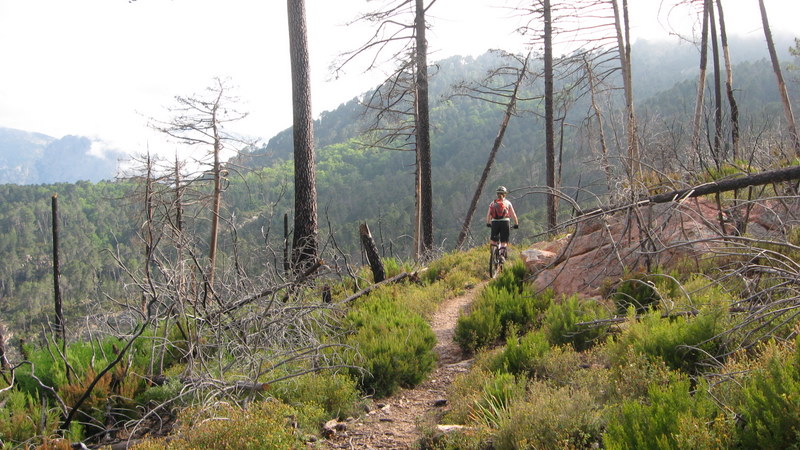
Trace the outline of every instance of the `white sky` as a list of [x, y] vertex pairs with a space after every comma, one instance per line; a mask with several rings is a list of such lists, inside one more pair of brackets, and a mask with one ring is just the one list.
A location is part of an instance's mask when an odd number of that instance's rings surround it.
[[[143, 153], [148, 147], [155, 152], [173, 153], [174, 145], [166, 145], [147, 128], [147, 118], [169, 119], [166, 107], [172, 105], [174, 95], [189, 96], [210, 86], [213, 76], [228, 77], [237, 88], [233, 93], [243, 101], [235, 108], [251, 115], [234, 130], [265, 140], [292, 124], [286, 8], [285, 0], [122, 0], [0, 0], [0, 125], [60, 137], [69, 134], [88, 136], [130, 153]], [[369, 30], [343, 26], [360, 12], [377, 4], [358, 0], [306, 0], [312, 79], [312, 105], [315, 114], [332, 109], [374, 86], [378, 76], [366, 77], [361, 74], [362, 66], [353, 65], [341, 79], [332, 82], [329, 67], [336, 55], [366, 40]], [[507, 6], [524, 0], [438, 0], [430, 11], [433, 27], [428, 36], [432, 62], [452, 55], [478, 55], [490, 48], [511, 45], [519, 40], [513, 32], [517, 20], [508, 18]], [[666, 37], [667, 10], [658, 11], [661, 0], [630, 0], [634, 36], [656, 39]], [[762, 35], [757, 0], [724, 0], [729, 33]], [[765, 0], [773, 30], [800, 33], [800, 0]], [[675, 12], [670, 21], [677, 21]]]

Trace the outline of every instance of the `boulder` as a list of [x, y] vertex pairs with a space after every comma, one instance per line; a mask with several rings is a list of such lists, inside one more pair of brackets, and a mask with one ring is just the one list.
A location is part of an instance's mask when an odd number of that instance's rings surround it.
[[795, 202], [779, 201], [767, 201], [739, 207], [735, 210], [720, 212], [713, 200], [704, 198], [692, 198], [680, 202], [651, 204], [629, 209], [613, 214], [602, 214], [579, 221], [573, 233], [554, 241], [538, 242], [521, 253], [536, 289], [552, 288], [558, 294], [592, 297], [603, 295], [603, 288], [618, 281], [626, 274], [651, 270], [657, 267], [669, 268], [680, 262], [699, 262], [721, 248], [726, 243], [720, 238], [724, 235], [737, 235], [736, 222], [748, 224], [747, 232], [761, 237], [784, 234], [800, 210]]

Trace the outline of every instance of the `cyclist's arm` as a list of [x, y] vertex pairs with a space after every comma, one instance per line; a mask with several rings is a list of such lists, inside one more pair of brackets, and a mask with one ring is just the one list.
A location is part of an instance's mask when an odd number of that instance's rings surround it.
[[515, 225], [518, 225], [519, 223], [518, 218], [515, 212], [513, 205], [509, 205], [509, 208], [510, 216], [512, 219]]

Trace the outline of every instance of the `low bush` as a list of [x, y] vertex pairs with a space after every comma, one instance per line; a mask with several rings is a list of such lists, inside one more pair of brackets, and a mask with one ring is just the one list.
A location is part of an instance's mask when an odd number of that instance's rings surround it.
[[660, 312], [651, 311], [637, 321], [631, 314], [628, 327], [610, 349], [612, 356], [612, 363], [618, 363], [626, 355], [628, 346], [640, 353], [661, 359], [671, 368], [695, 375], [701, 368], [701, 363], [710, 357], [721, 353], [719, 340], [711, 340], [724, 330], [726, 325], [726, 312], [720, 308], [711, 308], [700, 311], [695, 317], [682, 316], [663, 319]]
[[516, 337], [516, 331], [512, 329], [504, 347], [492, 360], [489, 365], [490, 370], [507, 372], [513, 374], [523, 374], [529, 376], [534, 376], [538, 374], [542, 374], [544, 370], [544, 358], [551, 350], [546, 336], [543, 332], [538, 330], [529, 332], [521, 337]]
[[512, 264], [507, 264], [502, 272], [494, 279], [489, 284], [489, 286], [499, 289], [511, 292], [522, 293], [526, 286], [525, 283], [525, 279], [527, 275], [527, 270], [522, 260], [518, 260]]
[[797, 448], [797, 444], [800, 440], [800, 370], [800, 353], [796, 346], [794, 354], [786, 361], [780, 352], [768, 352], [764, 366], [755, 371], [743, 381], [739, 408], [743, 425], [737, 429], [739, 442], [742, 448]]
[[525, 331], [539, 326], [544, 311], [549, 307], [553, 294], [549, 291], [535, 296], [527, 287], [520, 290], [497, 287], [489, 285], [478, 296], [469, 314], [460, 317], [456, 325], [454, 338], [464, 351], [470, 353], [498, 342], [509, 330], [512, 325], [517, 329]]
[[[694, 448], [699, 449], [726, 448], [730, 446], [733, 427], [733, 422], [724, 416], [702, 388], [691, 391], [691, 383], [687, 377], [673, 373], [673, 379], [665, 385], [651, 384], [646, 403], [639, 400], [628, 400], [622, 403], [617, 414], [610, 419], [603, 438], [606, 449], [673, 448]], [[749, 448], [766, 448], [759, 445]]]
[[167, 449], [171, 450], [204, 448], [227, 449], [301, 448], [305, 446], [305, 438], [295, 426], [294, 419], [301, 415], [309, 415], [308, 413], [300, 414], [294, 409], [276, 400], [269, 400], [250, 404], [246, 410], [226, 403], [219, 403], [207, 408], [199, 407], [184, 410], [179, 417], [179, 424], [173, 438], [148, 439], [132, 448], [139, 450]]
[[305, 404], [314, 404], [322, 408], [326, 414], [326, 420], [332, 418], [344, 419], [349, 416], [357, 414], [361, 399], [355, 381], [348, 375], [323, 372], [316, 372], [289, 379], [275, 385], [272, 392], [275, 396], [291, 406], [297, 406]]
[[446, 254], [430, 263], [428, 270], [421, 274], [422, 280], [429, 283], [433, 283], [437, 281], [444, 281], [455, 289], [457, 294], [464, 289], [465, 285], [475, 284], [485, 277], [486, 271], [485, 258], [488, 253], [487, 247], [477, 247], [465, 252], [460, 251], [456, 251]]
[[485, 381], [478, 392], [476, 400], [469, 405], [468, 422], [497, 429], [501, 422], [505, 420], [508, 411], [514, 401], [524, 396], [526, 382], [524, 378], [520, 379], [511, 374], [505, 373], [496, 373]]
[[543, 327], [546, 331], [549, 342], [553, 345], [572, 345], [576, 351], [582, 351], [587, 349], [604, 338], [607, 333], [607, 326], [578, 326], [579, 323], [591, 321], [606, 317], [607, 313], [603, 307], [596, 302], [587, 300], [581, 300], [576, 296], [571, 296], [558, 303], [552, 304], [546, 311], [543, 322]]
[[13, 448], [25, 448], [27, 444], [37, 446], [42, 443], [46, 436], [54, 435], [59, 425], [60, 415], [57, 409], [49, 409], [34, 397], [27, 393], [14, 389], [10, 389], [0, 394], [0, 445], [4, 449], [6, 444]]
[[526, 384], [524, 377], [516, 377], [510, 373], [493, 372], [483, 368], [484, 364], [478, 363], [475, 369], [456, 378], [448, 391], [451, 407], [444, 417], [444, 423], [452, 423], [473, 426], [492, 427], [492, 424], [496, 425], [509, 404], [516, 398], [523, 398]]
[[640, 314], [645, 312], [652, 307], [657, 307], [661, 299], [660, 295], [656, 289], [655, 285], [649, 278], [649, 276], [639, 275], [627, 279], [620, 282], [610, 296], [617, 307], [617, 312], [624, 315], [630, 307], [635, 308], [636, 312]]
[[428, 323], [419, 315], [399, 306], [393, 298], [377, 293], [354, 307], [347, 314], [348, 327], [355, 331], [345, 340], [357, 352], [349, 355], [350, 364], [363, 368], [365, 372], [354, 371], [353, 375], [359, 379], [361, 389], [377, 397], [384, 397], [390, 395], [399, 387], [410, 387], [416, 385], [434, 368], [436, 359], [433, 349], [436, 339]]
[[551, 449], [562, 448], [592, 448], [600, 443], [603, 429], [602, 406], [596, 403], [588, 390], [569, 387], [553, 387], [543, 382], [534, 382], [529, 385], [527, 392], [522, 399], [512, 402], [500, 423], [493, 441], [493, 447], [499, 450], [506, 449], [533, 448]]
[[[609, 403], [619, 403], [629, 400], [642, 400], [646, 398], [652, 384], [664, 385], [668, 384], [673, 380], [675, 375], [661, 358], [655, 358], [637, 351], [631, 347], [626, 347], [623, 354], [617, 354], [612, 357], [614, 361], [609, 367], [609, 386], [605, 394]], [[615, 352], [621, 350], [618, 348], [610, 348]]]

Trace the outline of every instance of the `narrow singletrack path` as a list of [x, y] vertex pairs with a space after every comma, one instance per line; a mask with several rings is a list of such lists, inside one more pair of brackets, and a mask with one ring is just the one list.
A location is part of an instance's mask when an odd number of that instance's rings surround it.
[[343, 424], [343, 428], [327, 439], [321, 442], [323, 448], [370, 449], [411, 449], [422, 436], [418, 426], [423, 423], [434, 424], [445, 407], [447, 390], [458, 374], [468, 371], [472, 361], [465, 359], [460, 348], [453, 340], [455, 326], [461, 312], [470, 305], [485, 283], [481, 283], [467, 290], [463, 295], [443, 301], [431, 320], [431, 326], [436, 335], [437, 343], [434, 349], [438, 356], [437, 367], [424, 382], [412, 389], [405, 389], [388, 398], [376, 401], [373, 409], [362, 417]]

